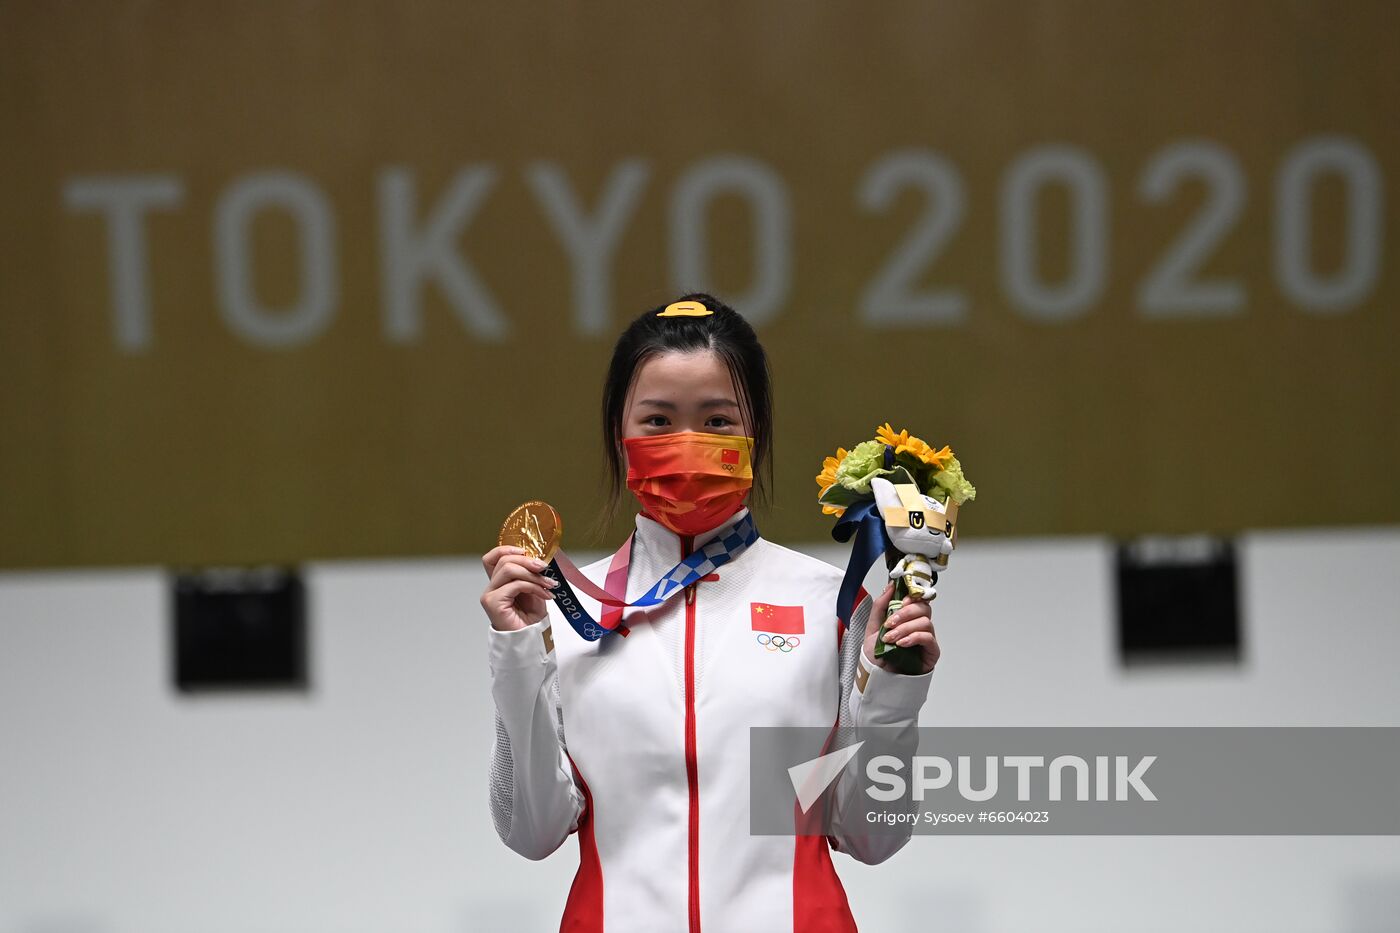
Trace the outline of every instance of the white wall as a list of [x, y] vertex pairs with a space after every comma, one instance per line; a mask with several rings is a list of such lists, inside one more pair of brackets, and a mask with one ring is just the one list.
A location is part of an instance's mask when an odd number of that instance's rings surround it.
[[[446, 933], [451, 930], [556, 930], [578, 850], [573, 839], [543, 863], [527, 862], [499, 844], [490, 825], [485, 785], [491, 726], [479, 560], [319, 564], [310, 568], [314, 689], [308, 697], [179, 698], [168, 685], [167, 592], [160, 570], [0, 575], [0, 933]], [[1400, 725], [1400, 529], [1256, 534], [1244, 540], [1245, 659], [1241, 666], [1122, 671], [1116, 662], [1112, 630], [1109, 545], [1096, 538], [965, 543], [941, 584], [936, 616], [943, 652], [924, 722], [953, 725]], [[1367, 931], [1400, 929], [1400, 837], [917, 837], [892, 861], [872, 868], [835, 856], [862, 928], [955, 931], [1173, 931]], [[815, 545], [807, 550], [841, 565], [845, 549]]]

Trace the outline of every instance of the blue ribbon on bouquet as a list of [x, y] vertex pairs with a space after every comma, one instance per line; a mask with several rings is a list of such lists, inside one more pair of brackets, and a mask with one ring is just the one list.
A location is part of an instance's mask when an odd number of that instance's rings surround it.
[[846, 508], [831, 531], [833, 538], [842, 543], [855, 538], [845, 575], [838, 596], [836, 612], [843, 627], [848, 628], [856, 597], [871, 566], [893, 548], [882, 517], [873, 499]]
[[735, 559], [760, 537], [751, 513], [736, 522], [728, 532], [710, 541], [686, 557], [666, 573], [637, 600], [629, 602], [609, 594], [586, 577], [561, 550], [541, 574], [559, 584], [552, 595], [559, 609], [577, 633], [587, 641], [595, 641], [619, 630], [596, 622], [583, 606], [570, 583], [576, 583], [586, 593], [601, 603], [609, 606], [646, 608], [660, 605], [688, 586]]

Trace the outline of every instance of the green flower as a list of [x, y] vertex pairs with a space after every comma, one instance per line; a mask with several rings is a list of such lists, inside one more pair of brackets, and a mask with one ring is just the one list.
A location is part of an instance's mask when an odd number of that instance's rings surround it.
[[869, 440], [856, 445], [839, 464], [835, 474], [837, 483], [845, 488], [868, 495], [871, 491], [870, 481], [873, 477], [888, 472], [884, 470], [884, 453], [886, 445], [879, 440]]
[[942, 470], [932, 476], [935, 485], [928, 493], [943, 502], [950, 498], [959, 505], [974, 499], [976, 494], [975, 487], [965, 478], [960, 464], [956, 457], [952, 457]]

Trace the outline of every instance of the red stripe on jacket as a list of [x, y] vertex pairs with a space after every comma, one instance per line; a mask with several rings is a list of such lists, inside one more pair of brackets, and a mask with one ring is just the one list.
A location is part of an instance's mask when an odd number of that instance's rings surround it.
[[586, 802], [577, 828], [580, 862], [566, 902], [560, 928], [561, 933], [604, 933], [603, 876], [595, 838], [593, 822], [594, 810], [591, 794], [586, 783], [573, 760], [566, 752]]
[[[823, 797], [805, 815], [794, 802], [794, 818], [798, 833], [795, 838], [793, 877], [793, 932], [798, 933], [857, 933], [857, 927], [844, 890], [831, 859], [829, 838], [819, 832], [827, 797]], [[820, 753], [826, 755], [839, 723], [840, 709], [832, 726]], [[846, 628], [838, 617], [837, 624], [837, 654], [838, 660]], [[867, 596], [863, 586], [856, 597], [856, 607]]]

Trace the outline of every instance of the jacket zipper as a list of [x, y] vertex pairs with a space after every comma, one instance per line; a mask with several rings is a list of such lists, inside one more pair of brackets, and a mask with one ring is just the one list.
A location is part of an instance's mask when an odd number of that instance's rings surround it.
[[[694, 650], [696, 631], [696, 582], [686, 587], [685, 595], [686, 617], [684, 670], [685, 690], [685, 758], [689, 798], [688, 823], [688, 887], [689, 933], [700, 933], [699, 871], [699, 814], [695, 703]], [[693, 546], [693, 536], [682, 536], [682, 559], [688, 556]]]

